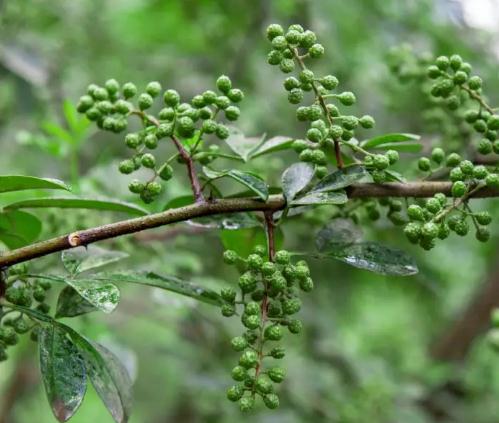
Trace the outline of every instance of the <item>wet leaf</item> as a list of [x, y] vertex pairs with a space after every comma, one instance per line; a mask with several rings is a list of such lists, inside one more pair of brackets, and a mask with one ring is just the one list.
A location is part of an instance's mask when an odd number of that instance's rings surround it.
[[357, 226], [349, 219], [338, 218], [329, 223], [319, 231], [316, 237], [316, 246], [319, 251], [323, 251], [335, 244], [348, 244], [358, 242], [362, 237], [361, 229]]
[[234, 230], [245, 228], [249, 228], [261, 226], [260, 222], [252, 213], [234, 213], [230, 214], [226, 214], [222, 215], [210, 216], [189, 220], [187, 223], [193, 226], [208, 228]]
[[291, 148], [292, 144], [293, 144], [294, 140], [289, 137], [281, 136], [276, 136], [267, 140], [266, 140], [254, 149], [250, 154], [250, 158], [255, 158], [267, 154]]
[[142, 216], [148, 214], [148, 211], [134, 204], [115, 200], [75, 198], [51, 197], [49, 198], [36, 198], [23, 200], [7, 205], [4, 209], [39, 208], [61, 208], [84, 209], [111, 211], [127, 213], [133, 215]]
[[107, 349], [100, 345], [87, 339], [69, 327], [61, 325], [68, 332], [84, 359], [86, 364], [87, 373], [96, 391], [117, 423], [127, 423], [131, 413], [132, 395], [131, 388], [132, 384], [129, 376], [125, 368], [119, 361], [116, 356]]
[[47, 325], [42, 327], [39, 336], [39, 351], [41, 372], [46, 394], [54, 415], [58, 421], [65, 422], [71, 418], [75, 413], [83, 400], [86, 390], [87, 377], [84, 360], [77, 348], [64, 330], [57, 325]]
[[344, 204], [348, 201], [348, 197], [344, 191], [331, 191], [329, 192], [310, 192], [306, 194], [302, 197], [297, 198], [290, 203], [291, 206], [316, 205], [321, 205], [332, 204], [330, 205]]
[[314, 176], [314, 168], [310, 164], [301, 162], [300, 163], [296, 163], [287, 168], [283, 173], [281, 177], [283, 194], [288, 202], [294, 199], [294, 197], [310, 183]]
[[389, 133], [391, 134], [386, 134], [369, 139], [361, 142], [361, 147], [366, 149], [375, 147], [379, 146], [383, 144], [404, 142], [409, 141], [418, 141], [421, 137], [418, 135], [407, 133]]
[[60, 189], [70, 191], [70, 187], [63, 182], [59, 180], [47, 178], [39, 178], [31, 176], [13, 175], [2, 175], [0, 178], [0, 193], [14, 191], [34, 189]]
[[238, 129], [234, 127], [229, 127], [229, 136], [226, 140], [226, 142], [231, 149], [235, 153], [242, 158], [245, 162], [249, 159], [251, 151], [258, 147], [264, 139], [261, 137], [247, 137]]
[[42, 227], [41, 221], [33, 215], [22, 211], [8, 211], [0, 213], [0, 239], [9, 249], [19, 248], [28, 244], [36, 240], [40, 234]]
[[73, 275], [92, 269], [104, 266], [110, 264], [128, 257], [128, 254], [123, 252], [108, 250], [92, 245], [85, 247], [78, 247], [68, 250], [62, 252], [61, 257], [64, 266], [69, 273]]
[[111, 313], [117, 306], [120, 300], [120, 292], [116, 285], [99, 280], [95, 280], [92, 274], [90, 279], [67, 279], [65, 283], [70, 286], [84, 299], [93, 306], [107, 314]]
[[267, 184], [260, 178], [250, 173], [234, 169], [223, 171], [217, 171], [203, 166], [203, 171], [208, 178], [213, 179], [211, 180], [225, 177], [229, 177], [240, 183], [248, 188], [264, 200], [268, 200], [267, 199], [269, 195], [268, 188]]
[[355, 267], [363, 269], [384, 275], [388, 275], [409, 276], [418, 273], [418, 268], [413, 258], [404, 252], [394, 248], [388, 247], [372, 242], [360, 242], [362, 243], [344, 244], [330, 244], [329, 248], [323, 251], [319, 258], [333, 258], [339, 260]]
[[324, 177], [316, 186], [312, 188], [311, 192], [320, 192], [333, 191], [347, 187], [357, 182], [369, 174], [362, 165], [352, 165], [336, 171]]
[[92, 278], [101, 282], [122, 283], [131, 283], [149, 286], [159, 288], [193, 298], [199, 301], [218, 306], [224, 303], [218, 293], [212, 290], [204, 288], [198, 285], [171, 275], [161, 275], [151, 272], [120, 272], [118, 273], [100, 273], [92, 275]]
[[55, 318], [69, 317], [73, 317], [99, 310], [94, 306], [89, 302], [82, 297], [72, 286], [67, 286], [61, 290], [58, 298], [56, 311]]

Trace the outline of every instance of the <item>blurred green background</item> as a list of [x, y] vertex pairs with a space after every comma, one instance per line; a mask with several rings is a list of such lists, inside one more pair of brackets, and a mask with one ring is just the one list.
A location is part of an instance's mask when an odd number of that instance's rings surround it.
[[[84, 122], [74, 123], [71, 108], [90, 82], [102, 83], [109, 78], [134, 81], [141, 87], [154, 79], [188, 97], [213, 87], [217, 75], [226, 73], [247, 93], [238, 125], [248, 135], [303, 137], [303, 127], [297, 123], [282, 88], [283, 75], [266, 64], [265, 26], [272, 22], [301, 24], [315, 31], [328, 52], [317, 68], [338, 75], [342, 89], [354, 91], [359, 99], [356, 111], [373, 115], [377, 121], [376, 132], [412, 132], [422, 134], [425, 144], [473, 142], [449, 124], [429, 125], [427, 101], [418, 84], [410, 82], [411, 64], [394, 74], [389, 49], [407, 43], [418, 54], [461, 54], [483, 78], [485, 90], [494, 105], [499, 103], [499, 2], [492, 0], [360, 0], [352, 1], [336, 0], [0, 0], [0, 167], [3, 174], [25, 174], [58, 178], [73, 182], [75, 190], [87, 195], [101, 195], [135, 201], [127, 192], [128, 178], [119, 174], [115, 165], [126, 153], [120, 136], [96, 132]], [[302, 315], [306, 330], [303, 336], [285, 339], [288, 352], [285, 363], [289, 375], [282, 387], [281, 408], [273, 413], [262, 409], [244, 417], [224, 396], [237, 355], [228, 348], [230, 337], [240, 334], [238, 319], [223, 319], [216, 309], [171, 294], [138, 287], [122, 287], [123, 302], [112, 316], [94, 314], [69, 322], [90, 337], [108, 345], [122, 358], [136, 379], [133, 423], [189, 422], [251, 422], [428, 423], [432, 422], [499, 423], [499, 356], [490, 349], [483, 336], [491, 303], [499, 296], [498, 225], [487, 245], [477, 244], [472, 235], [442, 243], [429, 253], [411, 247], [387, 219], [364, 225], [364, 237], [410, 251], [417, 259], [421, 274], [407, 278], [386, 278], [331, 262], [314, 262], [312, 271], [317, 289], [305, 299]], [[221, 262], [222, 245], [218, 231], [197, 230], [181, 225], [102, 244], [129, 252], [131, 256], [121, 267], [176, 274], [217, 289], [225, 283], [236, 283], [238, 275]], [[28, 341], [18, 346], [15, 358], [0, 366], [0, 423], [54, 422], [38, 376], [36, 345]], [[290, 250], [313, 249], [313, 233], [329, 220], [329, 210], [321, 210], [284, 225], [284, 246]], [[61, 213], [37, 212], [45, 221], [43, 238], [121, 217], [95, 212]], [[113, 421], [95, 394], [91, 390], [73, 422]], [[265, 171], [273, 184], [294, 156], [285, 154], [256, 161], [252, 170]], [[151, 210], [159, 210], [172, 198], [188, 193], [188, 184], [181, 175]], [[37, 261], [38, 268], [58, 271], [57, 256]], [[499, 208], [491, 201], [481, 203], [499, 217]], [[22, 195], [2, 196], [1, 205]], [[479, 292], [483, 300], [472, 301]]]

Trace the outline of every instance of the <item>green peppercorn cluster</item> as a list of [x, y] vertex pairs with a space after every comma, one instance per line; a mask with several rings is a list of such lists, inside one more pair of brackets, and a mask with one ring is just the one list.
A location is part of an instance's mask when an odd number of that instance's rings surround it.
[[19, 341], [19, 335], [31, 333], [31, 338], [36, 341], [38, 326], [30, 318], [10, 307], [9, 304], [33, 309], [40, 313], [48, 314], [50, 310], [49, 305], [45, 302], [48, 290], [52, 287], [48, 281], [29, 279], [26, 275], [27, 269], [25, 265], [18, 265], [10, 268], [8, 274], [4, 273], [1, 275], [3, 282], [6, 286], [5, 299], [7, 302], [4, 306], [0, 306], [0, 362], [7, 360], [8, 356], [7, 352], [8, 348], [16, 345]]
[[[336, 145], [345, 144], [355, 151], [362, 152], [354, 140], [355, 130], [359, 127], [369, 129], [374, 127], [375, 121], [371, 116], [365, 115], [359, 118], [353, 115], [346, 115], [341, 112], [338, 105], [351, 106], [356, 103], [356, 96], [351, 92], [332, 93], [339, 85], [338, 79], [332, 75], [318, 76], [305, 65], [305, 59], [320, 59], [324, 54], [324, 47], [317, 42], [316, 34], [309, 30], [305, 30], [299, 25], [291, 25], [286, 32], [279, 24], [271, 24], [267, 29], [267, 37], [273, 47], [268, 56], [268, 64], [278, 66], [283, 73], [290, 74], [297, 68], [297, 77], [291, 75], [284, 80], [284, 87], [288, 94], [288, 101], [295, 105], [301, 104], [296, 111], [296, 116], [299, 121], [310, 123], [304, 140], [296, 140], [293, 144], [293, 148], [299, 155], [300, 161], [314, 163], [318, 179], [324, 177], [327, 173], [327, 153]], [[314, 96], [312, 103], [305, 104], [305, 92], [311, 92]]]
[[285, 349], [277, 343], [283, 338], [285, 328], [294, 335], [302, 332], [302, 322], [293, 316], [301, 309], [301, 302], [298, 297], [299, 291], [310, 292], [314, 286], [306, 261], [299, 261], [292, 265], [290, 252], [283, 250], [277, 251], [272, 261], [265, 258], [267, 249], [258, 245], [252, 254], [245, 258], [239, 256], [235, 251], [230, 250], [224, 251], [224, 260], [227, 264], [236, 265], [241, 271], [237, 290], [231, 287], [222, 289], [221, 296], [225, 302], [221, 308], [223, 316], [230, 317], [234, 315], [240, 316], [242, 324], [246, 329], [243, 334], [232, 339], [231, 343], [234, 350], [241, 353], [238, 365], [232, 369], [232, 378], [239, 383], [229, 388], [227, 392], [228, 399], [234, 402], [238, 401], [241, 411], [247, 411], [253, 408], [257, 396], [261, 397], [267, 408], [274, 409], [279, 406], [279, 398], [275, 391], [274, 385], [283, 382], [286, 372], [280, 367], [264, 367], [263, 361], [267, 359], [282, 359], [285, 355]]
[[[186, 157], [178, 152], [164, 161], [154, 153], [163, 139], [176, 140], [178, 149], [182, 147], [192, 160], [205, 165], [214, 160], [218, 154], [219, 146], [214, 144], [203, 150], [203, 136], [212, 134], [222, 140], [229, 137], [229, 129], [225, 124], [220, 122], [222, 112], [227, 121], [236, 121], [240, 115], [240, 110], [235, 104], [243, 100], [244, 94], [240, 89], [232, 87], [232, 83], [229, 77], [222, 75], [216, 81], [217, 92], [209, 90], [194, 96], [189, 102], [183, 102], [179, 93], [173, 89], [163, 90], [161, 84], [155, 81], [148, 83], [144, 92], [138, 93], [137, 87], [130, 82], [120, 85], [115, 79], [108, 80], [102, 88], [92, 83], [88, 88], [87, 94], [81, 97], [77, 107], [78, 112], [85, 113], [88, 119], [96, 122], [99, 128], [115, 132], [123, 132], [127, 127], [127, 118], [132, 115], [138, 116], [142, 122], [142, 130], [129, 133], [124, 137], [125, 145], [133, 152], [132, 156], [119, 164], [119, 172], [130, 175], [142, 167], [151, 170], [151, 176], [146, 182], [135, 179], [130, 182], [129, 189], [133, 194], [138, 194], [145, 203], [151, 203], [162, 192], [162, 184], [157, 180], [168, 181], [173, 175], [172, 161], [176, 159], [180, 163], [185, 163]], [[162, 98], [162, 107], [155, 116], [149, 112], [158, 98]]]
[[495, 308], [491, 313], [491, 317], [492, 329], [490, 329], [487, 335], [487, 339], [490, 345], [494, 350], [499, 352], [499, 308]]

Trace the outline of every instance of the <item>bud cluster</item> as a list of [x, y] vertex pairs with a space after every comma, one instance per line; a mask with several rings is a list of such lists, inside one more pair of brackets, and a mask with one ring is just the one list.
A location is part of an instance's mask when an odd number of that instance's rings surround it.
[[285, 328], [294, 335], [302, 331], [302, 322], [293, 316], [301, 309], [299, 291], [310, 292], [314, 286], [306, 261], [299, 261], [292, 265], [290, 252], [283, 250], [277, 251], [272, 260], [265, 259], [267, 249], [258, 245], [252, 254], [245, 258], [240, 257], [235, 251], [230, 250], [224, 251], [224, 260], [227, 264], [236, 265], [242, 272], [238, 282], [239, 296], [235, 288], [229, 287], [222, 289], [221, 296], [225, 302], [221, 308], [222, 315], [228, 317], [235, 315], [240, 316], [242, 324], [246, 329], [243, 334], [232, 339], [231, 343], [234, 350], [241, 353], [238, 365], [232, 369], [232, 377], [238, 384], [230, 387], [227, 393], [228, 400], [238, 401], [242, 411], [247, 411], [253, 408], [257, 396], [261, 397], [267, 408], [274, 409], [279, 406], [279, 398], [275, 392], [274, 384], [282, 383], [286, 372], [280, 367], [264, 368], [263, 359], [282, 359], [285, 355], [285, 349], [278, 344], [284, 336]]

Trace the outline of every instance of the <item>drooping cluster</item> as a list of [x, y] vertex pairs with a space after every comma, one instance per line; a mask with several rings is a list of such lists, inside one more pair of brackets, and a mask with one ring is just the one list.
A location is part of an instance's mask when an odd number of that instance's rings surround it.
[[[134, 114], [141, 119], [143, 127], [140, 131], [127, 134], [124, 139], [126, 145], [132, 152], [132, 156], [119, 164], [119, 171], [124, 174], [131, 174], [141, 168], [151, 169], [151, 177], [145, 181], [135, 179], [130, 182], [129, 189], [132, 193], [138, 194], [144, 202], [150, 203], [162, 192], [162, 185], [158, 180], [168, 181], [173, 175], [172, 161], [176, 160], [180, 163], [185, 163], [187, 153], [191, 160], [207, 165], [217, 157], [219, 149], [218, 145], [203, 146], [203, 136], [212, 134], [222, 140], [229, 137], [229, 128], [220, 121], [222, 111], [227, 121], [236, 121], [240, 115], [240, 110], [235, 104], [243, 100], [244, 95], [241, 90], [233, 87], [229, 77], [222, 75], [216, 81], [217, 92], [209, 90], [195, 96], [188, 102], [183, 102], [178, 92], [172, 89], [164, 91], [159, 82], [154, 81], [147, 84], [145, 92], [139, 94], [136, 86], [130, 82], [121, 85], [114, 79], [108, 80], [102, 88], [92, 83], [88, 88], [87, 94], [81, 97], [77, 107], [78, 111], [86, 114], [87, 118], [96, 122], [99, 128], [117, 133], [126, 130], [128, 122], [127, 118]], [[167, 159], [158, 157], [154, 152], [163, 138], [173, 142], [178, 152]], [[155, 100], [162, 95], [163, 106], [155, 116], [147, 111], [152, 108]]]
[[231, 343], [234, 350], [241, 353], [238, 365], [232, 369], [232, 378], [238, 383], [228, 389], [227, 396], [230, 401], [239, 402], [241, 411], [248, 411], [254, 407], [256, 396], [261, 397], [267, 408], [274, 409], [279, 406], [279, 398], [275, 391], [274, 385], [283, 382], [286, 372], [280, 367], [266, 367], [263, 362], [272, 359], [282, 359], [285, 355], [285, 350], [279, 343], [283, 337], [286, 328], [291, 334], [299, 334], [302, 329], [302, 322], [294, 317], [301, 307], [299, 291], [310, 292], [314, 286], [306, 261], [299, 261], [292, 265], [290, 253], [284, 250], [277, 251], [272, 260], [266, 259], [266, 249], [258, 245], [252, 254], [245, 258], [240, 257], [235, 251], [227, 250], [224, 254], [224, 260], [227, 264], [236, 265], [242, 273], [238, 282], [238, 290], [231, 287], [223, 288], [220, 294], [225, 302], [220, 310], [226, 318], [237, 314], [246, 330], [243, 334], [232, 339]]
[[296, 116], [299, 121], [308, 122], [310, 126], [306, 134], [306, 139], [294, 141], [293, 148], [299, 155], [300, 161], [314, 163], [317, 177], [322, 178], [327, 174], [327, 154], [334, 149], [337, 161], [341, 161], [339, 149], [341, 145], [346, 145], [355, 152], [366, 156], [368, 168], [373, 171], [376, 180], [380, 182], [384, 179], [383, 170], [398, 160], [398, 156], [394, 150], [387, 154], [372, 154], [364, 150], [354, 138], [356, 129], [360, 127], [367, 129], [374, 128], [375, 120], [367, 114], [359, 118], [353, 115], [343, 114], [338, 106], [352, 106], [356, 101], [355, 95], [348, 91], [337, 93], [332, 92], [340, 85], [338, 79], [332, 75], [318, 76], [304, 64], [307, 58], [318, 59], [324, 55], [324, 47], [318, 43], [315, 33], [309, 30], [305, 30], [299, 25], [291, 25], [286, 32], [279, 24], [272, 24], [267, 29], [267, 36], [272, 45], [272, 49], [268, 56], [268, 64], [278, 66], [283, 73], [289, 74], [297, 69], [299, 75], [287, 77], [284, 82], [284, 87], [288, 94], [288, 99], [291, 104], [300, 104], [305, 102], [305, 92], [311, 92], [314, 96], [311, 104], [298, 106]]
[[7, 360], [8, 356], [7, 351], [9, 347], [16, 345], [19, 341], [19, 336], [31, 332], [31, 337], [35, 342], [37, 339], [37, 324], [24, 314], [9, 307], [9, 303], [14, 305], [32, 309], [39, 313], [48, 314], [50, 310], [49, 305], [45, 302], [48, 290], [52, 287], [49, 281], [29, 279], [26, 275], [26, 265], [18, 265], [10, 268], [7, 276], [7, 272], [1, 275], [6, 286], [5, 297], [7, 304], [3, 307], [0, 306], [0, 362]]

